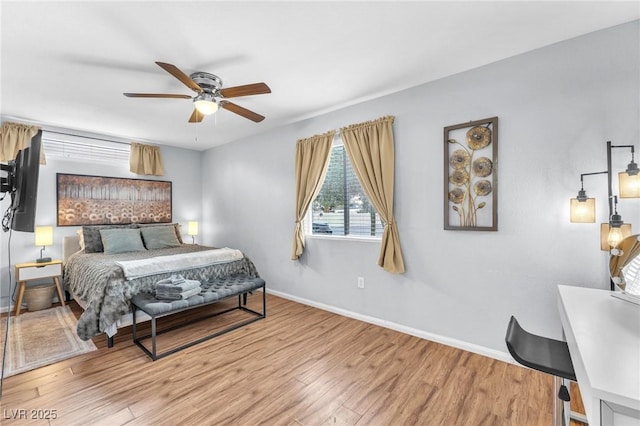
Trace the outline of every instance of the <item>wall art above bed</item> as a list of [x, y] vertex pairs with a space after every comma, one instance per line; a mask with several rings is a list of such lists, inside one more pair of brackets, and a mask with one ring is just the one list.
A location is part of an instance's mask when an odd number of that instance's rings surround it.
[[498, 117], [494, 117], [445, 127], [444, 132], [444, 230], [497, 231], [497, 171]]
[[166, 181], [105, 177], [57, 173], [57, 226], [95, 225], [141, 223], [167, 223], [172, 221], [172, 182]]

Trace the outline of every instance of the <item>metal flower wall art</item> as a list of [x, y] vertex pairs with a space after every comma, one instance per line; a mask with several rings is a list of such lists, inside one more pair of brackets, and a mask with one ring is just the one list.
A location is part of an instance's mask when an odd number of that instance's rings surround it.
[[444, 168], [445, 172], [444, 181], [444, 230], [474, 230], [497, 231], [497, 153], [498, 117], [444, 127]]

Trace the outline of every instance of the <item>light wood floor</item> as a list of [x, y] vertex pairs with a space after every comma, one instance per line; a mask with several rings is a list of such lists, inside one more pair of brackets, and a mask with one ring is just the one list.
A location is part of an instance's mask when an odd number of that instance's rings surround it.
[[[252, 425], [257, 424], [282, 425], [552, 425], [552, 378], [548, 375], [330, 313], [273, 296], [267, 295], [267, 318], [230, 333], [154, 362], [130, 341], [131, 335], [120, 330], [114, 348], [106, 348], [104, 336], [95, 339], [98, 351], [5, 379], [2, 400], [2, 424], [46, 424], [50, 423], [7, 419], [12, 409], [56, 410], [57, 418], [50, 424], [71, 425], [103, 424], [108, 425]], [[216, 318], [181, 331], [181, 337], [218, 323]], [[259, 293], [250, 300], [252, 307], [259, 307]], [[75, 314], [79, 316], [81, 310], [72, 302]]]

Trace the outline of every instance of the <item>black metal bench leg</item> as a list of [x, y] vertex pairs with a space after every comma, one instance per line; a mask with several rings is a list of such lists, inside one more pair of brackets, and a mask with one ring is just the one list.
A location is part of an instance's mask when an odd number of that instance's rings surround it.
[[247, 303], [247, 293], [243, 293], [242, 298], [243, 296], [243, 303], [241, 304], [246, 305]]
[[137, 332], [136, 313], [136, 309], [135, 305], [132, 304], [132, 331], [133, 341], [135, 342], [137, 338]]
[[114, 340], [113, 336], [107, 336], [107, 346], [108, 348], [112, 348], [114, 345]]
[[156, 318], [154, 315], [152, 318], [152, 360], [157, 360], [157, 351], [156, 338], [157, 334], [156, 323]]

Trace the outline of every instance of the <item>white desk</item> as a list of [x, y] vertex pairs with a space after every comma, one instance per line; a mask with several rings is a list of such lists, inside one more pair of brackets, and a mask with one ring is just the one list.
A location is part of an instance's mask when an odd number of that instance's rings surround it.
[[566, 286], [558, 286], [558, 304], [562, 323], [590, 426], [619, 424], [624, 425], [640, 425], [640, 306], [612, 297], [610, 291]]

